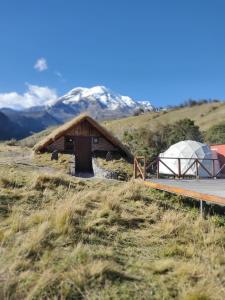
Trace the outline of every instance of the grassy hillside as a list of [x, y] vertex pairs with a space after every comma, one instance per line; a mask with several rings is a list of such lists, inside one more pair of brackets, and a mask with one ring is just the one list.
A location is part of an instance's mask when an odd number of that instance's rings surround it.
[[[184, 205], [181, 198], [147, 189], [141, 183], [134, 181], [127, 183], [102, 180], [81, 180], [67, 176], [63, 170], [56, 169], [51, 165], [42, 169], [42, 163], [24, 164], [7, 161], [7, 171], [2, 159], [0, 166], [0, 299], [144, 299], [159, 300], [163, 299], [202, 300], [225, 299], [224, 283], [225, 279], [225, 240], [224, 221], [222, 217], [212, 216], [206, 220], [200, 219], [197, 207]], [[18, 156], [23, 149], [16, 148]]]
[[195, 121], [196, 125], [200, 126], [200, 129], [204, 131], [214, 125], [224, 120], [225, 118], [225, 102], [220, 103], [210, 103], [198, 105], [192, 107], [188, 107], [176, 109], [172, 109], [167, 111], [156, 112], [147, 113], [143, 115], [138, 116], [134, 116], [112, 121], [104, 122], [105, 126], [120, 138], [125, 130], [130, 130], [140, 128], [144, 128], [157, 129], [157, 125], [163, 124], [174, 123], [174, 122], [185, 118], [189, 118]]

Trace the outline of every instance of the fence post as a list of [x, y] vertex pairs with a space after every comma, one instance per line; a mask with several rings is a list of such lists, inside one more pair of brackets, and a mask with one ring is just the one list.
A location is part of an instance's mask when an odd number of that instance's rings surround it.
[[212, 169], [212, 174], [214, 179], [216, 179], [216, 178], [215, 174], [216, 176], [215, 171], [215, 159], [213, 159], [212, 162], [213, 162]]
[[144, 176], [143, 180], [147, 179], [146, 178], [146, 157], [144, 155], [144, 173], [143, 171]]
[[134, 159], [134, 170], [133, 168], [134, 175], [135, 180], [137, 176], [136, 167], [136, 156]]
[[199, 179], [199, 168], [198, 159], [195, 160], [196, 168], [196, 179]]
[[202, 218], [205, 218], [206, 214], [205, 208], [205, 204], [206, 202], [202, 200], [200, 200], [200, 214]]
[[157, 158], [157, 179], [159, 179], [159, 166], [160, 160], [161, 159]]
[[178, 177], [180, 180], [181, 176], [181, 160], [182, 159], [178, 158]]
[[203, 216], [203, 202], [204, 201], [200, 200], [200, 214], [202, 218]]

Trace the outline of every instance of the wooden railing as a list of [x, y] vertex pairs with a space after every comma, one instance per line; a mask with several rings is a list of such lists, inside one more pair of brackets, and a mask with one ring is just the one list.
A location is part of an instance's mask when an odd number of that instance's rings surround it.
[[[134, 159], [134, 178], [140, 178], [144, 180], [148, 177], [155, 176], [160, 179], [160, 162], [171, 174], [166, 176], [171, 176], [171, 175], [175, 178], [181, 179], [187, 177], [194, 177], [199, 180], [200, 176], [200, 169], [205, 171], [209, 178], [217, 178], [222, 175], [222, 171], [225, 170], [225, 163], [219, 170], [216, 170], [216, 162], [219, 166], [219, 159], [210, 159], [188, 158], [184, 158], [162, 157], [164, 158], [159, 157], [151, 162], [147, 164], [146, 156], [136, 156]], [[164, 160], [177, 160], [177, 170], [172, 169]], [[182, 160], [188, 160], [193, 162], [189, 165], [187, 169], [182, 171]], [[209, 170], [203, 163], [205, 161], [211, 161], [211, 166]], [[194, 176], [187, 173], [195, 166], [195, 174]]]
[[140, 178], [144, 180], [145, 180], [146, 176], [146, 158], [143, 156], [136, 156], [134, 159], [134, 178]]

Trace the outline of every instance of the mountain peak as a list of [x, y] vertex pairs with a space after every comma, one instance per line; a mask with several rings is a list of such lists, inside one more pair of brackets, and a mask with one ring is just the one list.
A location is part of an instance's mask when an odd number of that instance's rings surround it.
[[[120, 107], [136, 108], [136, 106], [146, 106], [144, 105], [148, 103], [146, 102], [138, 102], [132, 99], [131, 97], [127, 96], [123, 96], [119, 94], [114, 92], [108, 88], [104, 86], [96, 86], [89, 88], [81, 87], [77, 87], [71, 90], [66, 94], [58, 99], [57, 103], [62, 103], [67, 105], [70, 104], [76, 104], [80, 102], [94, 102], [104, 106], [108, 109], [115, 110], [119, 108]], [[148, 104], [148, 109], [153, 106]]]
[[144, 111], [150, 111], [154, 109], [150, 102], [146, 101], [139, 102], [135, 100], [128, 96], [124, 96], [119, 94], [104, 86], [94, 86], [89, 88], [85, 87], [77, 87], [72, 89], [67, 93], [63, 96], [58, 99], [55, 103], [50, 105], [47, 109], [56, 117], [59, 115], [63, 115], [63, 120], [70, 118], [83, 112], [87, 112], [94, 117], [99, 118], [110, 118], [126, 116], [133, 114], [136, 110], [141, 109]]
[[65, 95], [63, 97], [67, 96], [71, 96], [76, 95], [81, 93], [94, 94], [101, 94], [106, 93], [110, 90], [103, 86], [95, 86], [90, 88], [82, 87], [78, 87], [74, 88], [71, 90]]

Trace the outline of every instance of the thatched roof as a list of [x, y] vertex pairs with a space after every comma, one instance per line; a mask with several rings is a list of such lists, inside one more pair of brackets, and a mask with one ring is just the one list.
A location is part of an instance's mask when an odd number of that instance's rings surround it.
[[81, 115], [75, 118], [54, 130], [51, 134], [46, 137], [34, 146], [34, 151], [36, 152], [40, 152], [44, 150], [48, 146], [63, 136], [69, 131], [81, 122], [83, 121], [87, 121], [98, 131], [110, 142], [115, 146], [124, 152], [128, 157], [132, 157], [132, 155], [126, 146], [125, 146], [115, 137], [106, 129], [88, 115], [86, 114], [81, 114]]

